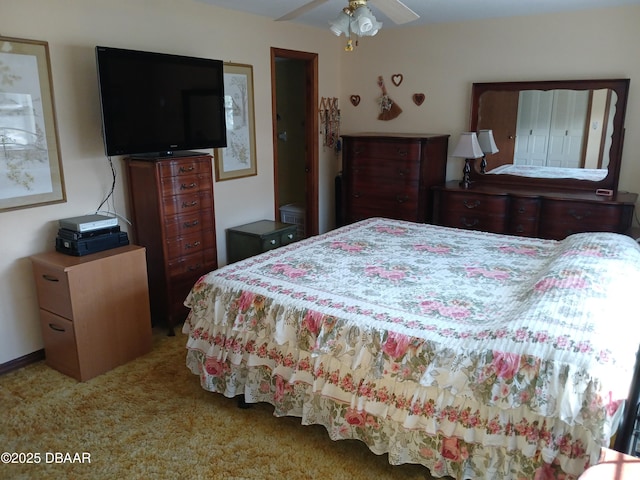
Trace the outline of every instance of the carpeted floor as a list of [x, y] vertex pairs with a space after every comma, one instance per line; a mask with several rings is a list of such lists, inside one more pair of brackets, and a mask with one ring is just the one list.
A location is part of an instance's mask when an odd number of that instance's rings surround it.
[[185, 336], [168, 337], [161, 331], [154, 335], [154, 347], [152, 353], [84, 383], [80, 383], [46, 366], [43, 361], [0, 377], [0, 452], [17, 452], [16, 461], [33, 460], [38, 464], [4, 463], [0, 464], [0, 479], [136, 479], [288, 479], [368, 479], [430, 479], [427, 468], [416, 465], [391, 466], [385, 456], [377, 456], [359, 441], [332, 442], [323, 426], [302, 426], [298, 418], [276, 418], [270, 405], [260, 404], [246, 410], [237, 408], [236, 400], [201, 390], [198, 379], [185, 368]]

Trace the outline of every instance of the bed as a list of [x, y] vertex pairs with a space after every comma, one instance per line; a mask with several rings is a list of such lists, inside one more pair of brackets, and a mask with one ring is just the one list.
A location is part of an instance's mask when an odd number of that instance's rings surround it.
[[449, 476], [459, 479], [575, 479], [589, 465], [597, 461], [601, 446], [607, 445], [619, 423], [633, 372], [640, 331], [628, 327], [640, 279], [640, 248], [630, 237], [609, 233], [576, 234], [560, 241], [515, 237], [378, 218], [365, 220], [223, 267], [200, 278], [184, 302], [191, 310], [182, 330], [188, 335], [186, 365], [199, 378], [203, 389], [230, 397], [241, 395], [247, 403], [268, 402], [274, 406], [274, 416], [299, 416], [303, 424], [324, 424], [331, 439], [360, 439], [376, 454], [387, 453], [391, 464], [414, 463], [425, 465], [434, 477]]

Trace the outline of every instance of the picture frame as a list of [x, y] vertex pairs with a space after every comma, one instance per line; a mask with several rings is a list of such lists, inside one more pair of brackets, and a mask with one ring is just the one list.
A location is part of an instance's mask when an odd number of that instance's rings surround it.
[[227, 130], [227, 147], [215, 149], [215, 171], [216, 181], [220, 181], [257, 175], [255, 135], [255, 123], [253, 81], [253, 69], [252, 65], [234, 63], [224, 63], [224, 72], [225, 107]]
[[0, 37], [0, 212], [49, 204], [66, 202], [66, 196], [58, 136], [48, 43], [44, 41]]

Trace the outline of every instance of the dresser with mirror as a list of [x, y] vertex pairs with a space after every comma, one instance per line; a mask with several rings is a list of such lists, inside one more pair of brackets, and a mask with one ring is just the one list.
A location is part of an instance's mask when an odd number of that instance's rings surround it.
[[596, 231], [627, 232], [631, 226], [638, 194], [618, 190], [624, 135], [624, 122], [629, 85], [629, 79], [479, 83], [473, 84], [470, 124], [470, 131], [492, 130], [498, 152], [485, 157], [486, 162], [471, 159], [470, 184], [466, 186], [455, 180], [434, 188], [434, 223], [453, 227], [552, 239], [561, 239], [573, 233]]

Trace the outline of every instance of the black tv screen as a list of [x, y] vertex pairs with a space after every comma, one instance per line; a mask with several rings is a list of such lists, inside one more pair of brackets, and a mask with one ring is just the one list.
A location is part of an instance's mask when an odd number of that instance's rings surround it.
[[105, 151], [108, 156], [130, 154], [170, 155], [174, 152], [193, 149], [226, 147], [226, 135], [224, 95], [223, 61], [208, 59], [97, 46], [96, 51]]

